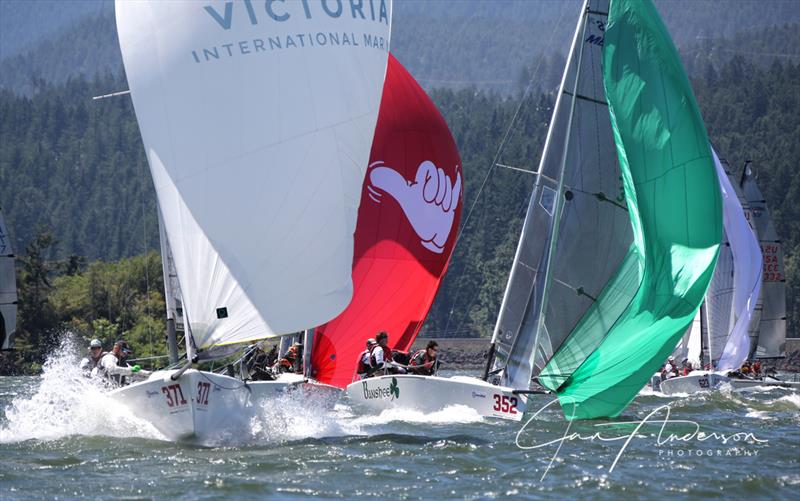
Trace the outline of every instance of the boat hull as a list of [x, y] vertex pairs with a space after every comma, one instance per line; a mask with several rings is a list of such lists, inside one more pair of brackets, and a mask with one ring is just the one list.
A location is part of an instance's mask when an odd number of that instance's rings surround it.
[[655, 389], [667, 395], [682, 394], [690, 394], [718, 389], [721, 385], [730, 382], [729, 378], [722, 375], [706, 371], [696, 371], [684, 376], [680, 376], [661, 381]]
[[170, 378], [178, 371], [157, 371], [145, 381], [135, 383], [112, 391], [109, 396], [124, 406], [135, 416], [148, 422], [169, 441], [205, 444], [219, 443], [234, 437], [248, 427], [249, 420], [258, 410], [293, 392], [302, 391], [325, 407], [332, 408], [342, 391], [337, 388], [308, 381], [298, 375], [286, 375], [276, 381], [247, 382], [224, 375], [189, 369], [174, 381]]
[[355, 410], [370, 413], [376, 413], [391, 409], [405, 409], [428, 413], [440, 411], [451, 406], [461, 405], [474, 409], [480, 416], [520, 421], [525, 410], [527, 400], [527, 396], [514, 394], [511, 388], [496, 386], [477, 378], [458, 376], [448, 378], [433, 376], [403, 375], [388, 375], [356, 381], [347, 386], [346, 392]]
[[762, 380], [754, 379], [753, 380], [745, 379], [731, 378], [730, 383], [733, 390], [738, 391], [746, 391], [758, 388], [771, 387], [778, 387], [795, 391], [800, 391], [800, 382], [794, 382], [778, 380], [779, 379], [766, 378]]

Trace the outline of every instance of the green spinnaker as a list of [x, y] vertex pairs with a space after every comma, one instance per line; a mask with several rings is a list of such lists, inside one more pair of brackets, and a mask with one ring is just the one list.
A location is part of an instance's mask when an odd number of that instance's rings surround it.
[[[700, 307], [713, 274], [722, 234], [721, 196], [705, 127], [677, 52], [651, 0], [611, 0], [603, 52], [603, 79], [634, 238], [630, 251], [615, 276], [571, 336], [538, 377], [541, 383], [556, 392], [567, 419], [587, 419], [617, 416], [629, 404], [673, 350]], [[597, 319], [616, 319], [610, 328]], [[561, 370], [565, 366], [576, 369], [568, 376]]]

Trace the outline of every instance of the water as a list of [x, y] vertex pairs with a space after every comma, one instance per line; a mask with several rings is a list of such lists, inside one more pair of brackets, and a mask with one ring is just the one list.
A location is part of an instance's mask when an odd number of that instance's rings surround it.
[[[488, 499], [510, 495], [519, 498], [556, 498], [577, 494], [598, 495], [603, 498], [650, 498], [655, 492], [682, 497], [708, 495], [784, 499], [797, 498], [800, 487], [800, 396], [781, 389], [761, 390], [746, 394], [717, 393], [674, 398], [643, 392], [612, 426], [594, 427], [610, 421], [574, 423], [570, 431], [585, 437], [600, 432], [605, 439], [629, 436], [632, 428], [621, 421], [641, 421], [652, 411], [662, 422], [671, 403], [669, 421], [658, 445], [658, 427], [646, 426], [629, 442], [611, 471], [625, 440], [576, 439], [564, 442], [554, 460], [557, 444], [527, 451], [514, 444], [521, 423], [484, 421], [467, 408], [452, 408], [430, 415], [392, 410], [379, 416], [358, 416], [344, 403], [329, 412], [310, 412], [304, 404], [288, 400], [266, 410], [250, 423], [250, 430], [216, 447], [188, 447], [163, 441], [156, 431], [104, 397], [102, 390], [79, 376], [70, 357], [48, 364], [42, 377], [0, 378], [0, 499], [78, 498], [295, 499], [348, 499], [359, 496], [386, 499]], [[528, 425], [519, 438], [522, 445], [540, 444], [562, 438], [566, 425], [557, 406], [550, 406]], [[689, 435], [695, 428], [694, 421], [702, 432], [724, 434], [705, 439], [687, 437], [685, 441], [667, 440], [671, 435]], [[537, 395], [531, 407], [542, 407], [551, 399]]]

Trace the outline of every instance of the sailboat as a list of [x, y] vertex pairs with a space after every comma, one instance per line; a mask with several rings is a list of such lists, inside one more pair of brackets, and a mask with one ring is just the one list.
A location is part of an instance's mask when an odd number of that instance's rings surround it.
[[721, 194], [705, 128], [677, 53], [652, 3], [626, 0], [586, 0], [580, 14], [518, 246], [495, 330], [485, 377], [487, 386], [469, 395], [434, 379], [386, 376], [349, 385], [349, 398], [377, 409], [403, 406], [428, 411], [451, 405], [484, 400], [493, 413], [478, 409], [479, 414], [520, 419], [531, 393], [531, 381], [558, 396], [567, 419], [613, 417], [623, 411], [674, 347], [696, 314], [710, 282], [718, 254], [722, 227]]
[[751, 208], [751, 224], [758, 236], [763, 257], [762, 288], [750, 326], [750, 359], [763, 361], [763, 377], [755, 377], [751, 379], [744, 377], [732, 378], [730, 384], [734, 390], [744, 390], [755, 387], [766, 386], [777, 386], [791, 389], [795, 391], [800, 390], [800, 383], [781, 380], [772, 372], [775, 362], [786, 357], [786, 289], [782, 245], [769, 212], [766, 201], [756, 183], [756, 174], [747, 161], [739, 180], [739, 185], [744, 196]]
[[719, 249], [722, 222], [720, 191], [705, 129], [677, 52], [654, 6], [649, 1], [591, 0], [584, 3], [555, 107], [535, 185], [492, 342], [493, 359], [486, 377], [524, 392], [532, 381], [557, 396], [567, 419], [587, 419], [618, 416], [672, 350], [697, 313], [710, 281]]
[[[447, 269], [455, 243], [462, 207], [463, 180], [460, 159], [455, 142], [444, 119], [424, 91], [400, 62], [390, 55], [383, 95], [369, 169], [364, 182], [355, 237], [356, 251], [353, 264], [354, 298], [343, 314], [315, 330], [319, 350], [311, 361], [316, 380], [346, 389], [350, 404], [358, 411], [375, 412], [395, 408], [434, 412], [455, 404], [471, 407], [481, 415], [513, 419], [521, 419], [525, 399], [512, 394], [510, 388], [499, 388], [477, 378], [406, 374], [381, 374], [361, 380], [355, 375], [359, 354], [365, 350], [365, 341], [383, 330], [389, 334], [390, 347], [401, 352], [408, 351], [420, 330]], [[495, 399], [506, 404], [495, 409]]]
[[766, 201], [756, 183], [756, 176], [748, 161], [742, 173], [739, 185], [751, 208], [751, 221], [759, 240], [763, 257], [762, 293], [756, 306], [750, 330], [751, 341], [750, 358], [773, 360], [784, 358], [786, 354], [786, 282], [784, 270], [782, 244], [770, 215]]
[[388, 57], [392, 8], [391, 0], [374, 1], [370, 9], [334, 9], [330, 4], [268, 3], [256, 10], [251, 2], [128, 1], [116, 1], [117, 31], [131, 95], [155, 187], [166, 242], [179, 286], [185, 322], [185, 364], [179, 368], [154, 372], [148, 379], [113, 391], [111, 395], [135, 415], [150, 422], [169, 440], [203, 442], [235, 429], [236, 419], [245, 419], [249, 408], [264, 406], [293, 387], [319, 387], [298, 374], [288, 380], [247, 382], [235, 377], [195, 369], [192, 365], [226, 348], [300, 332], [329, 321], [343, 311], [352, 297], [351, 267], [358, 201], [373, 139]]
[[707, 364], [710, 370], [695, 370], [688, 374], [659, 381], [654, 380], [654, 388], [666, 394], [689, 393], [714, 389], [729, 381], [727, 373], [738, 368], [749, 358], [750, 348], [749, 329], [761, 288], [762, 253], [755, 235], [747, 217], [749, 207], [740, 204], [742, 196], [730, 180], [728, 171], [714, 152], [714, 158], [723, 198], [723, 243], [705, 303], [698, 316], [673, 355], [679, 361], [683, 360], [684, 348], [695, 369], [701, 369]]
[[13, 350], [17, 316], [17, 297], [16, 278], [15, 257], [12, 250], [11, 241], [2, 212], [0, 209], [0, 351]]

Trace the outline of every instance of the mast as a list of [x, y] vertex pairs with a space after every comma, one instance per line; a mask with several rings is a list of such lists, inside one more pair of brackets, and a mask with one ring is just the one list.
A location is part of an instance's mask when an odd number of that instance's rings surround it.
[[[711, 342], [710, 332], [707, 326], [708, 322], [707, 317], [707, 311], [706, 302], [704, 301], [700, 308], [700, 338], [702, 343], [704, 339], [708, 340], [706, 348], [708, 354], [709, 368], [713, 371], [713, 364]], [[705, 368], [705, 362], [703, 355], [704, 350], [701, 345], [701, 368]]]
[[[527, 388], [530, 382], [538, 340], [537, 325], [525, 325], [536, 298], [536, 290], [541, 284], [541, 264], [544, 243], [539, 243], [539, 238], [532, 239], [529, 233], [538, 228], [553, 230], [550, 220], [552, 208], [546, 209], [542, 203], [546, 198], [552, 203], [551, 194], [555, 191], [550, 185], [557, 184], [555, 173], [547, 169], [550, 151], [559, 147], [557, 143], [562, 133], [560, 122], [563, 96], [568, 93], [567, 88], [577, 45], [581, 44], [580, 54], [582, 54], [589, 0], [585, 0], [582, 7], [559, 88], [543, 151], [508, 281], [504, 294], [489, 350], [484, 378], [488, 378], [491, 372], [503, 371], [503, 385], [516, 383]], [[580, 72], [580, 60], [572, 89], [570, 120], [574, 110]], [[536, 215], [544, 211], [550, 216]], [[520, 374], [514, 375], [508, 374], [512, 370]], [[564, 144], [564, 156], [567, 148]]]
[[[537, 313], [538, 321], [533, 346], [534, 348], [530, 354], [531, 365], [533, 365], [535, 355], [540, 336], [545, 324], [545, 312], [547, 305], [550, 288], [552, 283], [551, 278], [551, 263], [553, 254], [556, 248], [556, 237], [566, 195], [563, 191], [564, 187], [564, 175], [566, 167], [572, 126], [575, 112], [575, 105], [578, 95], [578, 86], [581, 74], [581, 65], [585, 44], [581, 42], [578, 56], [575, 80], [566, 131], [565, 140], [558, 180], [558, 187], [556, 192], [555, 209], [551, 226], [549, 248], [545, 256], [544, 277], [542, 296]], [[581, 40], [585, 39], [586, 27], [589, 12], [588, 1], [584, 3], [582, 16], [582, 31]], [[537, 184], [541, 175], [537, 177]]]

